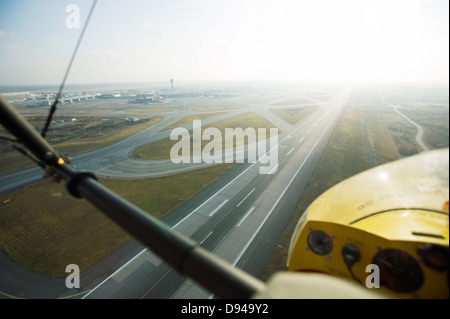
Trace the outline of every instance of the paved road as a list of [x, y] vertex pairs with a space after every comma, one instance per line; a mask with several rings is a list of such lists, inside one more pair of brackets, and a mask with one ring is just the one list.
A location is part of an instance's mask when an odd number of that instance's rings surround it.
[[417, 143], [422, 149], [422, 151], [429, 151], [429, 149], [425, 144], [423, 141], [423, 133], [424, 135], [423, 127], [408, 117], [399, 110], [400, 106], [391, 104], [385, 101], [383, 96], [382, 101], [386, 104], [394, 108], [395, 111], [418, 129], [418, 133], [416, 135], [415, 139]]

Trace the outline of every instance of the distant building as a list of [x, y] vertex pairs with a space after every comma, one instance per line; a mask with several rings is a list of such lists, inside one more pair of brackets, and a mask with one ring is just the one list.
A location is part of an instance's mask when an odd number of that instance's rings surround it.
[[130, 118], [126, 117], [121, 118], [126, 121], [132, 122], [136, 122], [140, 120], [140, 118], [138, 117], [132, 117]]
[[129, 101], [132, 103], [141, 103], [146, 104], [157, 103], [161, 103], [165, 101], [165, 99], [164, 97], [159, 95], [159, 91], [158, 93], [157, 91], [152, 93], [147, 93], [137, 94], [135, 100]]
[[32, 95], [31, 94], [28, 90], [27, 92], [11, 92], [1, 93], [0, 95], [7, 101], [12, 102], [21, 101], [25, 101], [31, 98]]
[[56, 121], [60, 123], [74, 122], [78, 119], [75, 117], [73, 118], [65, 118], [61, 120]]

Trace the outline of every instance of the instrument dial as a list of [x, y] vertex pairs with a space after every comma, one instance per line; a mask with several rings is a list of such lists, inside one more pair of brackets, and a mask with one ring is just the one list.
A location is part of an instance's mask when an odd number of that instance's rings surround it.
[[390, 289], [397, 292], [407, 293], [416, 291], [422, 286], [424, 279], [422, 270], [416, 260], [406, 253], [400, 250], [394, 249], [386, 249], [378, 252], [373, 259], [372, 263], [378, 265], [380, 272], [380, 284], [385, 286]]
[[332, 250], [333, 248], [333, 244], [332, 237], [323, 231], [319, 230], [314, 230], [312, 231], [311, 231], [307, 238], [307, 243], [309, 248], [316, 254], [321, 255], [325, 255], [329, 254]]

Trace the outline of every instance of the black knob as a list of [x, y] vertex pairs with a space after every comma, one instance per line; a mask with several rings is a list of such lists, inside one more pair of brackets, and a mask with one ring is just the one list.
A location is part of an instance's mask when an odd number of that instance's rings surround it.
[[359, 249], [359, 248], [352, 244], [346, 243], [348, 244], [345, 244], [341, 251], [344, 261], [348, 267], [352, 266], [355, 263], [359, 261], [361, 255]]

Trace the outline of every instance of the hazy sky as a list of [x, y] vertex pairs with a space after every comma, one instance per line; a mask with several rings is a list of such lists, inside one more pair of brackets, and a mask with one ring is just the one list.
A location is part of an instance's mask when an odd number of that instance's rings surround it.
[[[129, 0], [99, 0], [68, 79], [68, 83], [138, 82], [168, 81], [172, 77], [175, 81], [206, 80], [306, 80], [449, 82], [449, 0], [443, 0], [347, 0], [236, 0]], [[91, 6], [91, 1], [0, 0], [0, 85], [17, 84], [56, 84], [60, 83]], [[76, 4], [80, 11], [80, 28], [68, 28], [65, 21], [69, 15], [65, 8], [70, 4]]]

